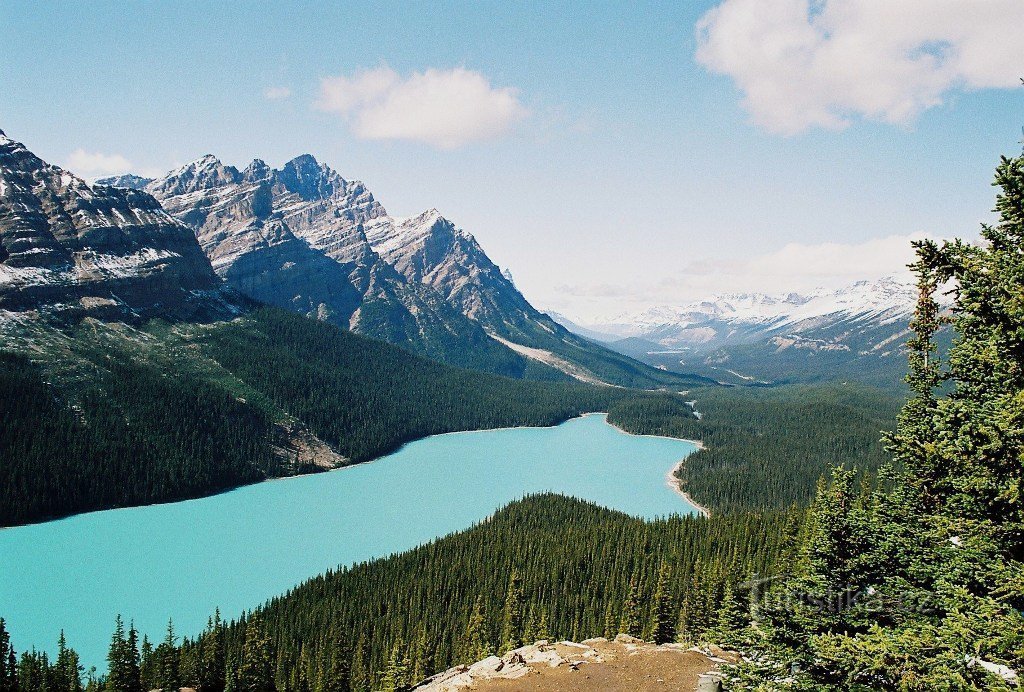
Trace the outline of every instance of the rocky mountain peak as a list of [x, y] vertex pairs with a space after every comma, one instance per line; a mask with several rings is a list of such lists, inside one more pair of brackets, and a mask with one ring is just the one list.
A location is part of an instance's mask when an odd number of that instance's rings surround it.
[[243, 176], [246, 180], [256, 182], [266, 180], [272, 177], [273, 172], [269, 165], [262, 160], [258, 158], [253, 160], [243, 172]]
[[200, 158], [172, 172], [163, 178], [155, 181], [149, 185], [149, 190], [158, 196], [181, 195], [219, 187], [240, 182], [242, 178], [241, 174], [234, 166], [225, 166], [215, 155], [207, 154]]
[[303, 154], [286, 163], [277, 174], [278, 178], [287, 190], [296, 194], [305, 200], [325, 199], [331, 196], [337, 191], [344, 188], [347, 182], [327, 165], [319, 163], [311, 154]]
[[133, 174], [125, 174], [123, 175], [113, 176], [97, 179], [94, 184], [118, 188], [142, 190], [150, 183], [153, 182], [153, 179], [140, 176]]
[[0, 143], [0, 308], [10, 311], [38, 311], [55, 314], [121, 319], [160, 315], [166, 317], [216, 313], [224, 308], [223, 297], [215, 295], [222, 287], [191, 231], [170, 217], [153, 197], [139, 190], [90, 185], [73, 174], [39, 159], [21, 144], [5, 137]]

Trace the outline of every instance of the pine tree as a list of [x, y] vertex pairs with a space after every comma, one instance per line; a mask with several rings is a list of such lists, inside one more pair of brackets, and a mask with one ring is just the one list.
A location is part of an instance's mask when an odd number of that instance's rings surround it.
[[392, 648], [381, 682], [380, 688], [382, 692], [399, 692], [408, 689], [408, 680], [409, 662], [407, 658], [401, 641], [396, 641]]
[[492, 653], [492, 649], [483, 598], [482, 596], [478, 596], [468, 621], [463, 646], [463, 656], [466, 661], [471, 663], [486, 657]]
[[254, 615], [249, 618], [246, 628], [242, 659], [238, 675], [238, 692], [274, 692], [274, 657], [270, 640], [264, 631], [262, 621], [258, 615]]
[[513, 569], [509, 581], [503, 612], [503, 623], [501, 637], [502, 653], [518, 648], [522, 645], [523, 633], [523, 597], [522, 580], [517, 570]]
[[640, 588], [635, 578], [630, 583], [629, 591], [626, 599], [622, 607], [619, 626], [619, 632], [635, 637], [642, 637], [642, 609]]
[[720, 646], [740, 644], [746, 641], [745, 629], [749, 626], [748, 610], [731, 583], [727, 581], [724, 586], [721, 600], [719, 604], [713, 629], [713, 637]]
[[199, 692], [223, 692], [226, 685], [226, 657], [224, 637], [224, 626], [217, 608], [213, 617], [208, 620], [207, 628], [200, 640], [200, 648], [197, 683]]
[[324, 669], [318, 688], [319, 692], [347, 692], [350, 685], [350, 676], [351, 654], [344, 645], [336, 625], [333, 625], [330, 631], [322, 665]]
[[6, 629], [6, 625], [4, 619], [0, 617], [0, 692], [18, 692], [17, 663], [16, 655], [9, 634]]
[[364, 692], [370, 688], [370, 670], [367, 661], [367, 643], [365, 633], [361, 632], [353, 654], [353, 659], [351, 667], [351, 689], [355, 692]]
[[[799, 577], [786, 586], [805, 597], [767, 609], [770, 655], [763, 661], [782, 661], [784, 666], [753, 667], [751, 681], [786, 673], [787, 660], [799, 663], [800, 687], [849, 690], [868, 681], [883, 689], [1004, 689], [979, 660], [1019, 670], [1024, 664], [1024, 494], [1024, 274], [1024, 157], [1002, 160], [996, 171], [998, 224], [982, 228], [983, 243], [921, 241], [916, 244], [919, 295], [908, 350], [910, 396], [887, 443], [895, 464], [882, 472], [875, 491], [854, 493], [849, 473], [838, 469], [813, 506]], [[941, 313], [936, 293], [946, 284], [952, 286], [952, 324], [957, 335], [945, 355], [940, 357], [938, 333], [949, 320]], [[838, 592], [848, 597], [829, 603], [827, 597]]]
[[430, 675], [433, 669], [433, 645], [424, 623], [420, 622], [417, 627], [416, 633], [412, 648], [412, 652], [410, 656], [411, 664], [410, 672], [411, 676], [410, 683], [415, 684], [420, 683]]
[[122, 619], [119, 614], [115, 621], [115, 630], [113, 634], [108, 654], [108, 671], [105, 686], [106, 692], [141, 692], [141, 680], [138, 653], [136, 646], [137, 634], [133, 626], [126, 635]]
[[144, 635], [140, 649], [140, 674], [142, 689], [147, 691], [158, 688], [157, 662], [152, 644], [149, 640], [148, 636]]
[[674, 600], [670, 591], [670, 570], [667, 563], [663, 562], [659, 569], [657, 585], [652, 606], [650, 630], [650, 640], [657, 644], [672, 642], [675, 638], [675, 629], [677, 612], [674, 606]]
[[540, 609], [540, 614], [537, 623], [533, 641], [544, 640], [550, 640], [551, 636], [548, 624], [548, 613], [547, 608], [542, 606]]
[[164, 641], [157, 647], [154, 653], [156, 661], [156, 681], [159, 688], [165, 692], [177, 692], [181, 686], [179, 671], [179, 653], [177, 648], [173, 625], [173, 621], [169, 619]]
[[81, 676], [83, 668], [80, 663], [79, 657], [75, 650], [67, 646], [64, 631], [61, 630], [58, 642], [58, 655], [54, 667], [54, 684], [50, 685], [52, 692], [82, 692], [83, 688]]

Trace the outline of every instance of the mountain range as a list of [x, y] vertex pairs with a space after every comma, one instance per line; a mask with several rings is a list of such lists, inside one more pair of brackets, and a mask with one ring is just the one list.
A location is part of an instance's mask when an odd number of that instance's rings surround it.
[[287, 308], [359, 333], [379, 338], [439, 361], [515, 377], [562, 379], [568, 376], [587, 382], [650, 388], [702, 380], [657, 370], [573, 334], [530, 304], [472, 236], [433, 209], [411, 218], [393, 218], [360, 181], [348, 180], [307, 153], [276, 169], [257, 159], [241, 171], [208, 154], [155, 180], [130, 175], [98, 180], [97, 184], [146, 191], [172, 216], [192, 229], [215, 271], [232, 290], [262, 303]]
[[582, 325], [556, 312], [555, 319], [572, 331], [654, 365], [668, 369], [700, 373], [722, 382], [737, 384], [789, 382], [847, 378], [879, 384], [897, 384], [905, 365], [902, 346], [909, 334], [907, 325], [915, 305], [918, 290], [908, 278], [887, 277], [875, 280], [862, 280], [839, 289], [775, 295], [760, 293], [724, 294], [678, 306], [656, 306], [638, 313], [623, 315]]

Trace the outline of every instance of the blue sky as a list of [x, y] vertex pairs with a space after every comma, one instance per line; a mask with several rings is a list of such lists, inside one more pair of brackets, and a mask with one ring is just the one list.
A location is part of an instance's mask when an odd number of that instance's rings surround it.
[[275, 165], [308, 151], [349, 177], [363, 180], [393, 215], [410, 215], [432, 206], [476, 235], [495, 261], [510, 268], [523, 292], [537, 304], [588, 319], [727, 290], [797, 290], [891, 272], [903, 263], [910, 234], [973, 235], [993, 205], [991, 172], [1000, 155], [1019, 152], [1024, 98], [1017, 76], [1024, 73], [1023, 17], [1019, 0], [978, 0], [970, 13], [948, 0], [905, 0], [895, 13], [870, 0], [851, 0], [809, 13], [807, 0], [720, 0], [682, 3], [363, 3], [327, 8], [318, 3], [0, 3], [0, 128], [47, 159], [89, 178], [120, 167], [153, 174], [210, 153], [241, 167], [257, 156]]

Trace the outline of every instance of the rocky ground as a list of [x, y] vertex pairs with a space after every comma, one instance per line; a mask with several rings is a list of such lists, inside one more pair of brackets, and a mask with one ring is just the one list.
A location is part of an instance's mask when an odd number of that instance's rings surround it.
[[706, 675], [716, 669], [719, 664], [736, 660], [735, 654], [713, 647], [705, 649], [677, 644], [657, 645], [620, 634], [614, 641], [603, 638], [589, 639], [579, 643], [566, 641], [551, 643], [544, 640], [511, 651], [501, 657], [492, 656], [470, 665], [457, 666], [434, 676], [416, 688], [423, 692], [454, 692], [462, 690], [526, 690], [538, 692], [562, 692], [585, 690], [640, 692], [651, 690], [697, 690], [702, 677], [706, 686], [700, 689], [714, 689], [711, 676]]

